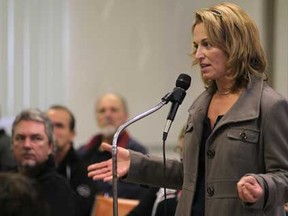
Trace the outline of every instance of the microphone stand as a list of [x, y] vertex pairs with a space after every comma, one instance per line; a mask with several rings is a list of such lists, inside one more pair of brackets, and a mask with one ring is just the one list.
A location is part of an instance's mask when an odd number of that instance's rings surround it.
[[173, 96], [174, 92], [166, 94], [162, 99], [161, 102], [149, 110], [141, 114], [140, 114], [129, 120], [118, 128], [116, 132], [113, 137], [112, 148], [112, 175], [113, 199], [113, 216], [118, 216], [118, 189], [117, 185], [118, 181], [117, 170], [117, 144], [118, 138], [121, 132], [130, 125], [135, 122], [153, 113], [161, 108], [170, 101], [171, 97]]

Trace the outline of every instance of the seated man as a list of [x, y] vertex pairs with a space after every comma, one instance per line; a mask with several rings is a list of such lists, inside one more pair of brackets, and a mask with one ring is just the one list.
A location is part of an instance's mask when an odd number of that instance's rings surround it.
[[[96, 104], [96, 115], [97, 121], [101, 131], [100, 133], [95, 135], [88, 143], [80, 148], [78, 152], [81, 157], [89, 164], [104, 161], [111, 158], [111, 154], [108, 152], [102, 150], [100, 146], [101, 142], [106, 142], [112, 144], [114, 134], [119, 126], [125, 123], [128, 119], [128, 113], [127, 106], [125, 101], [120, 95], [113, 93], [107, 93], [98, 100]], [[139, 199], [143, 193], [146, 189], [138, 185], [121, 181], [119, 179], [118, 186], [118, 197], [122, 198], [135, 199]], [[126, 130], [119, 136], [118, 142], [118, 146], [122, 147], [143, 153], [147, 153], [146, 147], [144, 147], [131, 137]], [[112, 184], [100, 180], [96, 181], [99, 192], [106, 195], [112, 196]]]
[[59, 105], [54, 105], [49, 108], [47, 112], [48, 116], [52, 122], [54, 127], [55, 149], [54, 153], [57, 170], [60, 174], [66, 178], [69, 183], [71, 187], [75, 192], [79, 199], [79, 205], [80, 211], [82, 216], [90, 216], [92, 208], [94, 203], [94, 199], [96, 192], [96, 185], [91, 178], [88, 178], [87, 173], [87, 166], [77, 155], [74, 149], [73, 144], [73, 140], [75, 136], [75, 129], [76, 123], [75, 118], [71, 111], [67, 108], [63, 106]]
[[73, 216], [77, 214], [77, 209], [76, 211], [77, 203], [76, 196], [65, 179], [56, 172], [54, 160], [52, 154], [54, 140], [53, 139], [53, 125], [46, 114], [36, 109], [29, 109], [21, 112], [16, 118], [12, 127], [12, 149], [14, 157], [16, 161], [19, 173], [20, 173], [37, 182], [37, 186], [39, 189], [39, 194], [47, 203], [51, 216]]

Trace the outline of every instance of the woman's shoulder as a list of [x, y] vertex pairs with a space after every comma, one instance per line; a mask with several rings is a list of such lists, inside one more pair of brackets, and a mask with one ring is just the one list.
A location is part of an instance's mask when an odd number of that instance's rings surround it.
[[265, 83], [263, 87], [262, 98], [262, 102], [268, 105], [269, 104], [274, 104], [282, 101], [282, 102], [286, 103], [288, 102], [286, 97], [285, 97], [270, 86], [269, 85]]
[[271, 87], [267, 84], [264, 84], [263, 89], [261, 100], [261, 107], [262, 113], [266, 113], [270, 112], [274, 110], [279, 113], [280, 112], [285, 111], [283, 112], [288, 112], [288, 102], [287, 98], [286, 98]]

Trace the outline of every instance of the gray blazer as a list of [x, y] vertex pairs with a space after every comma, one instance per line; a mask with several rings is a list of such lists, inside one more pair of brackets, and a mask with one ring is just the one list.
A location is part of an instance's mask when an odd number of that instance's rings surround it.
[[[251, 80], [247, 88], [241, 95], [238, 100], [216, 125], [206, 143], [205, 168], [205, 216], [262, 216], [266, 215], [273, 216], [284, 216], [283, 205], [288, 199], [288, 101], [282, 96], [278, 94], [259, 77], [251, 76]], [[176, 215], [187, 216], [191, 214], [191, 208], [195, 191], [198, 165], [198, 157], [202, 135], [203, 123], [212, 95], [205, 90], [195, 101], [189, 110], [189, 117], [187, 123], [184, 148], [183, 162], [167, 160], [167, 177], [164, 182], [162, 160], [163, 159], [137, 153], [131, 151], [131, 166], [126, 180], [148, 185], [160, 186], [165, 182], [168, 188], [183, 189], [176, 211]], [[236, 184], [243, 175], [253, 175], [265, 190], [265, 197], [252, 205], [241, 202], [238, 196]]]

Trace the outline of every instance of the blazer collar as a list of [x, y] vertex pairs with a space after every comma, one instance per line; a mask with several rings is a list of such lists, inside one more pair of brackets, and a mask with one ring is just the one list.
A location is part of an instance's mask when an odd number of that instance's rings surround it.
[[[262, 90], [264, 83], [263, 76], [250, 75], [250, 81], [246, 89], [242, 93], [237, 101], [227, 113], [223, 117], [217, 125], [217, 128], [227, 123], [243, 121], [254, 119], [259, 117], [260, 111], [260, 101], [262, 94]], [[194, 126], [198, 125], [202, 127], [203, 120], [207, 114], [207, 112], [211, 99], [213, 95], [207, 91], [204, 91], [195, 101], [190, 108], [189, 112], [192, 117], [192, 121], [194, 122]]]
[[229, 111], [224, 115], [221, 122], [224, 124], [232, 122], [238, 122], [250, 120], [258, 118], [260, 114], [260, 107], [262, 92], [264, 81], [262, 75], [261, 77], [253, 75], [250, 75], [250, 81], [247, 87], [242, 93], [239, 98]]

